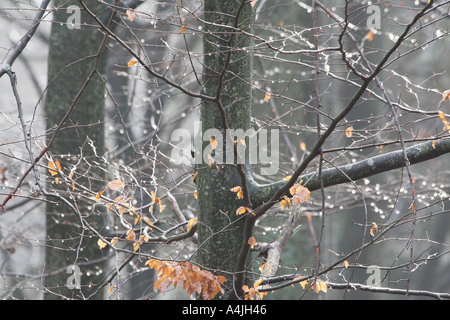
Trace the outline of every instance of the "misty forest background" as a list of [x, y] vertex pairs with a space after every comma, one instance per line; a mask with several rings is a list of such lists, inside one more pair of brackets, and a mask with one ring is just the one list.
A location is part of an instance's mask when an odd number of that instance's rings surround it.
[[[31, 163], [23, 126], [25, 122], [31, 148], [37, 157], [68, 109], [62, 108], [49, 112], [49, 104], [68, 106], [82, 85], [72, 79], [87, 79], [95, 61], [103, 77], [93, 74], [93, 80], [101, 89], [93, 86], [86, 89], [94, 98], [73, 111], [89, 117], [89, 123], [72, 117], [60, 131], [51, 152], [44, 155], [36, 168], [47, 190], [58, 190], [81, 212], [88, 213], [86, 232], [67, 237], [75, 222], [45, 212], [57, 212], [62, 205], [41, 192], [32, 170], [25, 178], [0, 215], [0, 298], [5, 299], [60, 299], [73, 293], [63, 293], [51, 281], [65, 285], [69, 274], [66, 267], [76, 262], [99, 279], [101, 289], [75, 298], [134, 299], [188, 299], [187, 291], [170, 287], [164, 295], [153, 287], [159, 276], [144, 262], [149, 258], [180, 261], [201, 256], [196, 236], [168, 243], [167, 236], [185, 233], [187, 221], [197, 217], [198, 203], [194, 164], [176, 164], [170, 157], [178, 144], [170, 138], [175, 129], [185, 128], [195, 137], [193, 123], [200, 119], [201, 99], [188, 93], [201, 93], [205, 27], [197, 17], [203, 17], [204, 1], [125, 1], [128, 5], [121, 5], [111, 30], [133, 50], [150, 61], [152, 70], [175, 82], [169, 83], [152, 75], [139, 63], [128, 65], [136, 59], [113, 36], [107, 39], [103, 56], [85, 59], [77, 54], [94, 56], [106, 33], [95, 20], [83, 11], [83, 26], [77, 43], [66, 35], [76, 31], [68, 20], [74, 12], [65, 10], [71, 3], [81, 8], [79, 1], [57, 1], [64, 9], [56, 10], [53, 1], [47, 6], [36, 32], [12, 65], [23, 110], [21, 121], [10, 79], [5, 73], [0, 79], [0, 202], [4, 202], [17, 185]], [[266, 283], [274, 288], [263, 299], [404, 299], [406, 288], [422, 292], [409, 298], [424, 298], [450, 292], [450, 234], [449, 229], [450, 155], [445, 155], [403, 168], [318, 190], [302, 205], [283, 209], [277, 204], [255, 222], [254, 236], [261, 246], [279, 240], [288, 231], [273, 280]], [[405, 27], [430, 2], [426, 1], [347, 1], [322, 0], [313, 15], [311, 1], [281, 0], [258, 0], [252, 8], [254, 21], [249, 32], [237, 34], [236, 41], [253, 37], [254, 44], [242, 55], [252, 54], [251, 127], [280, 130], [279, 171], [274, 175], [264, 175], [257, 164], [252, 172], [259, 184], [271, 184], [291, 175], [307, 156], [317, 142], [319, 113], [322, 133], [355, 95], [363, 81], [356, 75], [370, 73], [365, 64], [367, 58], [374, 69], [399, 38]], [[442, 93], [450, 88], [449, 63], [449, 2], [441, 0], [420, 20], [384, 66], [379, 78], [385, 88], [381, 91], [374, 80], [322, 146], [325, 161], [313, 160], [305, 173], [342, 166], [424, 142], [443, 141], [449, 137], [444, 122], [450, 118], [450, 101]], [[2, 0], [0, 7], [0, 63], [3, 67], [31, 27], [42, 0]], [[136, 216], [127, 216], [127, 222], [110, 213], [109, 203], [98, 201], [101, 196], [113, 199], [120, 195], [131, 199], [131, 204], [155, 223], [155, 231], [135, 226], [136, 240], [148, 232], [157, 239], [135, 249], [123, 227], [135, 222]], [[327, 292], [303, 289], [299, 283], [286, 285], [300, 275], [311, 275], [330, 266], [334, 266], [319, 278], [329, 285]], [[260, 277], [264, 255], [252, 251], [249, 260], [253, 282]], [[103, 23], [108, 26], [108, 7], [100, 2], [85, 0]], [[372, 3], [381, 9], [380, 25], [370, 29], [368, 8]], [[371, 287], [370, 276], [378, 271], [382, 281], [380, 288], [400, 289], [399, 294]], [[49, 174], [48, 160], [58, 159], [66, 176]], [[117, 236], [123, 241], [117, 245], [99, 249], [98, 235], [110, 240]], [[66, 82], [70, 92], [48, 82], [54, 77]], [[351, 36], [343, 35], [343, 25], [335, 21], [346, 17]], [[77, 255], [52, 265], [66, 250]], [[107, 188], [108, 181], [123, 180], [124, 186]], [[98, 127], [105, 135], [104, 143], [91, 132]], [[104, 226], [91, 219], [97, 214], [106, 217]], [[183, 156], [191, 157], [191, 144], [185, 143]], [[412, 206], [411, 175], [417, 202]], [[155, 191], [161, 204], [153, 203], [151, 191]], [[75, 173], [75, 186], [69, 178], [71, 168]], [[126, 7], [134, 9], [135, 17], [126, 12]], [[94, 106], [105, 105], [103, 113]], [[60, 39], [52, 30], [60, 29]], [[76, 61], [81, 68], [70, 67]], [[85, 130], [89, 138], [80, 138]], [[388, 95], [394, 114], [384, 94]], [[384, 236], [372, 241], [382, 231]], [[220, 268], [210, 267], [212, 274]], [[316, 45], [325, 50], [315, 51]]]

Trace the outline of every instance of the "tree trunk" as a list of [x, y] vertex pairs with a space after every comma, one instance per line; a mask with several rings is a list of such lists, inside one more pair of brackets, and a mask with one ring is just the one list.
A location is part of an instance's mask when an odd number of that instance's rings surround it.
[[[251, 106], [251, 88], [252, 56], [246, 51], [253, 47], [253, 39], [236, 29], [250, 31], [252, 9], [249, 3], [241, 5], [233, 0], [209, 0], [204, 3], [205, 34], [203, 42], [204, 46], [204, 55], [203, 94], [216, 98], [215, 102], [203, 100], [201, 108], [201, 132], [202, 145], [201, 150], [196, 148], [196, 158], [198, 175], [196, 180], [199, 200], [198, 261], [203, 267], [212, 270], [217, 274], [221, 274], [227, 277], [228, 290], [232, 290], [233, 273], [236, 269], [237, 256], [243, 243], [243, 230], [244, 219], [236, 215], [236, 209], [244, 204], [243, 199], [237, 199], [237, 194], [229, 189], [241, 185], [241, 179], [235, 163], [225, 163], [226, 157], [226, 147], [227, 136], [225, 130], [227, 124], [229, 129], [242, 129], [244, 132], [250, 128]], [[210, 138], [223, 142], [214, 151], [209, 148]], [[209, 151], [218, 161], [210, 166], [206, 155]], [[209, 135], [207, 129], [219, 129], [221, 136]], [[226, 125], [222, 115], [220, 111], [225, 111], [226, 117]], [[219, 150], [223, 150], [222, 157]], [[202, 159], [200, 164], [198, 158]], [[232, 28], [237, 25], [237, 29]]]
[[[48, 88], [45, 108], [47, 119], [47, 127], [50, 139], [55, 128], [65, 116], [78, 93], [93, 69], [97, 71], [82, 93], [69, 117], [65, 122], [50, 149], [53, 158], [60, 162], [63, 171], [67, 173], [77, 164], [73, 179], [96, 193], [105, 186], [105, 171], [100, 169], [100, 158], [104, 153], [104, 115], [105, 85], [99, 76], [105, 73], [105, 55], [96, 56], [103, 38], [102, 34], [91, 26], [96, 24], [80, 7], [78, 1], [56, 0], [55, 7], [64, 6], [54, 12], [49, 46], [48, 69]], [[73, 201], [79, 209], [80, 216], [61, 203], [56, 203], [50, 198], [47, 207], [47, 235], [45, 267], [53, 275], [45, 277], [45, 286], [48, 290], [45, 299], [77, 298], [102, 298], [101, 290], [94, 294], [104, 276], [105, 259], [101, 259], [102, 253], [96, 243], [97, 239], [93, 237], [84, 222], [101, 231], [105, 223], [104, 218], [96, 207], [81, 197]], [[85, 4], [94, 12], [102, 12], [103, 20], [107, 20], [111, 10], [105, 10], [105, 6], [94, 0], [85, 0]], [[63, 194], [70, 190], [70, 186], [57, 185], [51, 180], [52, 188]], [[65, 10], [69, 5], [74, 5], [75, 11]], [[78, 9], [82, 21], [75, 19]], [[71, 30], [70, 22], [76, 22]], [[78, 278], [81, 282], [79, 287], [77, 282]], [[75, 265], [74, 269], [66, 269]]]

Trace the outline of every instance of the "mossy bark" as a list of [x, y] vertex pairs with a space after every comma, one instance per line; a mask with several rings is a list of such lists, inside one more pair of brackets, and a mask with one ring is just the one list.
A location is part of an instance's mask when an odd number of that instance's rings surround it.
[[[50, 150], [55, 159], [59, 160], [64, 172], [68, 173], [72, 166], [79, 162], [74, 178], [92, 191], [100, 191], [105, 183], [105, 173], [100, 168], [96, 154], [101, 157], [105, 152], [104, 139], [104, 113], [105, 85], [98, 74], [105, 74], [106, 56], [102, 55], [96, 66], [96, 54], [104, 36], [95, 28], [95, 22], [80, 7], [78, 1], [55, 0], [55, 6], [60, 8], [54, 12], [49, 45], [48, 70], [48, 86], [45, 108], [49, 138], [51, 137], [55, 128], [67, 113], [74, 99], [91, 71], [96, 67], [97, 72], [87, 86], [77, 102], [73, 111], [59, 132]], [[47, 235], [45, 269], [53, 275], [45, 277], [45, 286], [48, 290], [44, 299], [60, 299], [65, 297], [74, 299], [87, 298], [93, 294], [106, 273], [102, 273], [105, 266], [105, 259], [93, 264], [93, 260], [103, 257], [96, 240], [82, 222], [82, 218], [61, 203], [55, 203], [53, 198], [47, 205]], [[78, 198], [76, 202], [83, 219], [99, 231], [104, 227], [104, 218], [96, 208], [82, 198]], [[95, 0], [85, 0], [85, 4], [94, 12], [104, 15], [103, 19], [107, 20], [110, 12], [106, 7]], [[57, 189], [64, 196], [69, 196], [65, 193], [70, 188], [61, 184], [57, 185], [53, 182], [54, 177], [50, 177], [48, 188]], [[81, 272], [79, 276], [81, 288], [77, 290], [75, 282], [68, 278], [78, 277], [72, 269], [68, 271], [67, 266], [76, 265]], [[65, 9], [71, 5], [76, 5], [80, 10], [81, 20], [71, 19], [71, 15], [79, 13]], [[79, 22], [82, 24], [71, 27], [66, 22]], [[102, 298], [101, 290], [91, 298]], [[85, 172], [84, 178], [78, 175]], [[88, 142], [90, 138], [94, 149]]]
[[[232, 289], [233, 273], [236, 269], [237, 256], [243, 241], [243, 227], [244, 219], [236, 215], [236, 209], [244, 204], [243, 200], [237, 198], [237, 194], [229, 189], [241, 185], [241, 178], [237, 170], [236, 161], [232, 163], [226, 163], [226, 152], [233, 151], [226, 148], [227, 137], [219, 106], [217, 101], [203, 101], [201, 108], [201, 137], [203, 141], [201, 150], [196, 150], [196, 157], [202, 157], [202, 163], [197, 165], [198, 176], [196, 180], [199, 200], [198, 255], [198, 261], [203, 267], [214, 271], [227, 277], [229, 289]], [[249, 31], [251, 27], [252, 10], [248, 2], [238, 11], [240, 4], [234, 0], [207, 0], [204, 5], [205, 33], [203, 41], [204, 53], [203, 94], [213, 97], [220, 97], [220, 101], [226, 112], [228, 129], [241, 129], [245, 131], [250, 129], [251, 109], [251, 93], [252, 56], [247, 52], [252, 49], [253, 39], [236, 29]], [[202, 151], [210, 145], [209, 137], [204, 133], [209, 129], [219, 129], [222, 137], [213, 137], [217, 140], [220, 138], [223, 143], [219, 148], [223, 148], [223, 157], [210, 166]], [[220, 151], [216, 149], [211, 155]], [[232, 27], [238, 25], [237, 29]]]

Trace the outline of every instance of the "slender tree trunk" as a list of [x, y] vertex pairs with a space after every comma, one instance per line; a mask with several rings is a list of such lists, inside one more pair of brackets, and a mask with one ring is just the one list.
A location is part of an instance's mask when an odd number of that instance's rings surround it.
[[[94, 27], [95, 23], [81, 8], [78, 1], [56, 0], [55, 7], [65, 6], [55, 11], [54, 15], [49, 45], [48, 76], [49, 85], [46, 98], [47, 129], [51, 138], [54, 129], [61, 122], [75, 98], [93, 69], [97, 71], [79, 98], [72, 113], [58, 133], [57, 137], [50, 149], [51, 154], [60, 162], [63, 171], [67, 173], [77, 164], [73, 178], [86, 187], [97, 192], [105, 185], [105, 173], [100, 168], [100, 158], [104, 153], [104, 107], [105, 93], [104, 84], [99, 75], [105, 73], [105, 55], [96, 56], [103, 38], [102, 34]], [[47, 207], [47, 236], [45, 265], [46, 271], [55, 275], [45, 277], [45, 286], [48, 290], [45, 299], [60, 299], [64, 297], [77, 299], [88, 298], [95, 292], [104, 276], [105, 259], [101, 259], [102, 253], [96, 243], [97, 239], [93, 237], [86, 225], [86, 221], [97, 230], [101, 231], [104, 225], [104, 219], [97, 208], [82, 198], [76, 198], [75, 202], [81, 217], [61, 203], [56, 203], [50, 198]], [[95, 0], [87, 0], [83, 2], [94, 12], [111, 13]], [[62, 193], [69, 191], [70, 187], [54, 183], [54, 178], [50, 177], [53, 188]], [[70, 4], [80, 9], [81, 21], [75, 19], [76, 12], [65, 11]], [[66, 22], [82, 22], [71, 30]], [[101, 290], [90, 298], [102, 298]], [[66, 269], [70, 266], [75, 266], [74, 269]], [[77, 279], [81, 281], [79, 289]]]
[[[203, 94], [213, 97], [217, 97], [216, 101], [203, 101], [201, 108], [201, 137], [203, 141], [202, 150], [196, 149], [196, 158], [201, 157], [202, 163], [197, 165], [198, 174], [197, 183], [199, 203], [198, 254], [198, 261], [203, 267], [214, 271], [227, 277], [228, 290], [233, 290], [232, 285], [233, 273], [236, 269], [237, 256], [243, 241], [243, 227], [244, 219], [236, 215], [236, 209], [244, 204], [243, 199], [237, 199], [236, 193], [229, 190], [234, 187], [241, 186], [241, 178], [234, 163], [222, 165], [226, 161], [225, 150], [227, 137], [225, 133], [224, 119], [221, 115], [220, 107], [226, 114], [226, 119], [229, 129], [241, 129], [245, 131], [250, 129], [252, 56], [246, 51], [252, 49], [253, 39], [236, 29], [250, 30], [252, 9], [249, 4], [242, 5], [234, 0], [206, 0], [204, 6], [204, 18], [207, 22], [205, 26], [204, 47], [204, 72], [203, 77], [204, 85]], [[218, 158], [216, 163], [209, 165], [206, 155], [211, 138], [222, 141], [217, 150], [210, 150], [211, 155]], [[207, 135], [207, 129], [216, 129], [220, 130], [221, 137]], [[219, 158], [220, 149], [223, 149], [223, 157]]]

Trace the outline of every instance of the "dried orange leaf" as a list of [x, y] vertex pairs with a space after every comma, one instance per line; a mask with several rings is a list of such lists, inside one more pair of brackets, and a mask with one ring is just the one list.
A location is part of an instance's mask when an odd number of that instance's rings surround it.
[[213, 138], [211, 138], [210, 140], [210, 144], [213, 151], [214, 150], [217, 148], [218, 144], [217, 140], [216, 140]]
[[302, 187], [301, 186], [300, 184], [295, 184], [291, 187], [290, 187], [289, 191], [291, 195], [295, 195], [297, 189]]
[[347, 260], [346, 260], [342, 263], [344, 263], [344, 267], [347, 268], [348, 268], [349, 264]]
[[433, 149], [435, 149], [436, 144], [438, 140], [437, 139], [433, 141], [432, 144]]
[[129, 20], [132, 21], [136, 18], [136, 14], [134, 10], [132, 9], [127, 9], [126, 14]]
[[58, 170], [61, 171], [61, 166], [58, 160], [54, 160], [56, 161], [49, 161], [48, 163], [49, 171], [52, 176], [54, 176], [58, 174]]
[[319, 283], [321, 290], [322, 291], [325, 293], [327, 292], [327, 286], [325, 282], [324, 281], [320, 281], [320, 285]]
[[110, 181], [107, 185], [108, 188], [112, 190], [119, 190], [125, 186], [124, 182], [120, 180], [112, 180], [114, 181]]
[[198, 174], [198, 172], [195, 172], [193, 176], [192, 181], [195, 182], [195, 180]]
[[241, 187], [239, 186], [238, 186], [231, 188], [230, 191], [235, 192], [240, 192], [241, 191]]
[[286, 206], [289, 206], [290, 202], [289, 204], [288, 200], [284, 199], [282, 200], [281, 200], [280, 204], [281, 210], [284, 210]]
[[232, 192], [236, 192], [237, 194], [237, 198], [239, 199], [243, 199], [244, 197], [244, 195], [242, 191], [240, 186], [235, 186], [237, 187], [234, 187], [230, 189]]
[[107, 244], [103, 241], [100, 239], [98, 239], [97, 243], [100, 249], [104, 249], [102, 248], [106, 247]]
[[[161, 278], [157, 280], [154, 284], [154, 288], [156, 291], [159, 287], [160, 289], [161, 284], [165, 281], [169, 281], [170, 284], [170, 280], [166, 278]], [[161, 287], [161, 292], [165, 293], [163, 292], [165, 292]]]
[[251, 249], [253, 249], [255, 244], [256, 244], [256, 240], [253, 236], [248, 239], [248, 244], [250, 245]]
[[263, 282], [263, 279], [260, 279], [254, 283], [253, 287], [256, 288]]
[[298, 205], [308, 201], [310, 197], [310, 192], [308, 188], [304, 187], [299, 184], [295, 184], [289, 189], [290, 193], [293, 197], [292, 198], [292, 203]]
[[305, 152], [306, 150], [306, 144], [303, 142], [302, 141], [299, 145], [299, 146], [301, 150], [301, 151]]
[[317, 280], [315, 284], [315, 293], [320, 293], [318, 292], [323, 291], [325, 294], [327, 291], [327, 286], [325, 282], [320, 280]]
[[198, 219], [196, 218], [191, 218], [193, 219], [189, 219], [188, 222], [187, 227], [187, 231], [188, 231], [197, 223]]
[[439, 111], [438, 113], [439, 117], [444, 124], [447, 124], [448, 123], [446, 119], [445, 114], [443, 112]]
[[345, 134], [347, 138], [348, 138], [352, 137], [353, 129], [353, 127], [352, 126], [348, 127], [345, 131]]
[[258, 0], [251, 0], [250, 3], [251, 7], [254, 7]]
[[227, 281], [228, 280], [224, 277], [226, 276], [220, 276], [222, 275], [218, 276], [217, 275], [217, 280], [219, 283], [223, 283]]
[[301, 187], [299, 188], [297, 188], [296, 193], [297, 198], [301, 204], [302, 203], [308, 201], [310, 197], [310, 191], [307, 189], [309, 188]]
[[377, 230], [378, 232], [378, 227], [376, 223], [374, 222], [372, 222], [372, 228], [370, 230], [370, 235], [373, 236], [374, 236], [374, 234]]
[[367, 34], [367, 40], [369, 41], [373, 41], [374, 37], [374, 33], [373, 31], [369, 31]]
[[263, 272], [266, 266], [266, 263], [263, 263], [262, 265], [257, 268], [259, 269], [261, 273]]
[[160, 268], [161, 262], [162, 261], [154, 259], [150, 259], [146, 261], [144, 265], [149, 265], [150, 268], [158, 270]]
[[176, 288], [182, 284], [185, 291], [186, 291], [189, 296], [195, 292], [200, 295], [205, 300], [213, 299], [219, 292], [223, 294], [226, 292], [222, 287], [222, 283], [226, 282], [226, 278], [223, 276], [216, 276], [212, 273], [188, 262], [189, 261], [181, 262], [165, 261], [150, 259], [145, 262], [150, 268], [158, 270], [158, 278], [153, 287], [160, 290], [163, 294], [171, 285]]
[[238, 209], [237, 207], [236, 214], [236, 215], [240, 215], [245, 213], [246, 211], [246, 207], [242, 206], [241, 205]]
[[132, 229], [128, 229], [126, 233], [126, 239], [130, 241], [135, 241], [136, 237], [135, 233]]
[[443, 101], [450, 100], [450, 88], [449, 90], [445, 90], [442, 94], [443, 98], [442, 99]]
[[186, 29], [186, 25], [182, 25], [180, 29], [180, 33], [183, 34]]
[[101, 195], [106, 191], [106, 188], [105, 188], [98, 193], [97, 194], [95, 197], [96, 201], [99, 201], [101, 199]]
[[128, 60], [127, 66], [130, 67], [135, 65], [139, 62], [135, 60], [130, 60], [129, 62]]
[[264, 99], [265, 102], [268, 102], [271, 97], [271, 93], [266, 93]]
[[304, 280], [300, 282], [300, 286], [301, 285], [304, 290], [307, 285], [308, 285], [308, 281], [306, 280]]

